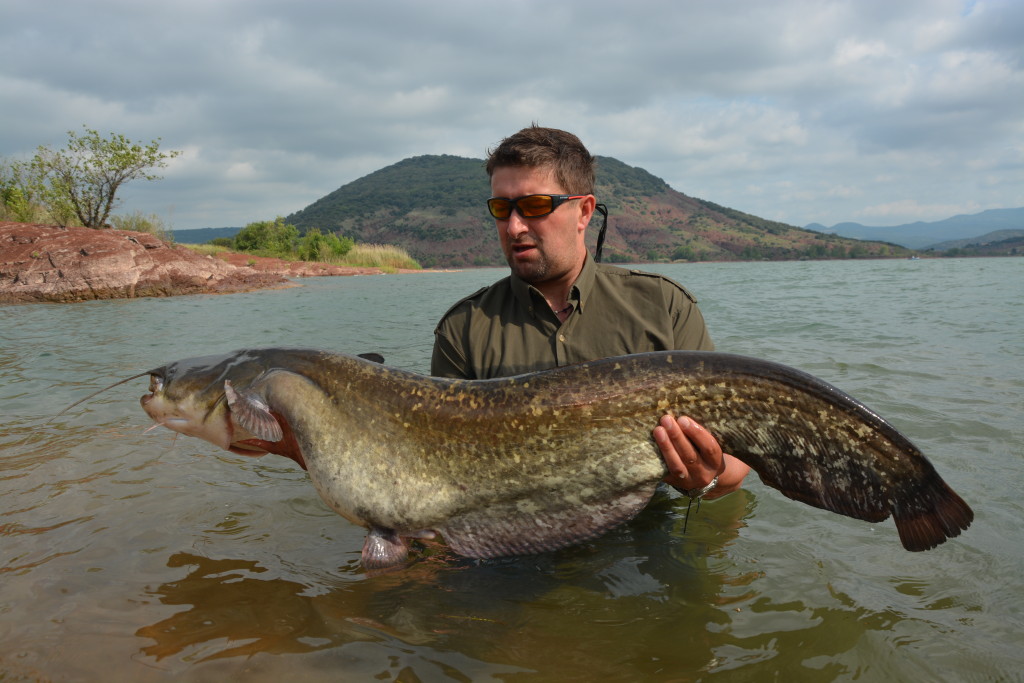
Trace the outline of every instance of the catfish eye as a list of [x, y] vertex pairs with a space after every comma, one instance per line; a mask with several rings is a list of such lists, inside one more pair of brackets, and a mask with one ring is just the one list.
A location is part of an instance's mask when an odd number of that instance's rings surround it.
[[154, 394], [162, 390], [164, 382], [162, 377], [155, 374], [150, 375], [149, 391]]

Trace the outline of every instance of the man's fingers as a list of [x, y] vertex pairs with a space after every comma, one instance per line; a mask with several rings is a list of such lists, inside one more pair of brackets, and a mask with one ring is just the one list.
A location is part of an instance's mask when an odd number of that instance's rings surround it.
[[721, 448], [714, 436], [699, 424], [688, 418], [679, 418], [680, 430], [696, 448], [700, 452], [714, 457], [721, 452]]
[[[737, 489], [750, 467], [733, 457], [725, 455], [717, 439], [701, 425], [686, 416], [678, 418], [671, 415], [663, 415], [651, 434], [660, 451], [668, 471], [663, 481], [682, 491], [698, 490], [703, 488], [717, 476], [731, 475], [731, 479], [719, 481], [719, 486], [707, 495], [708, 499], [720, 496]], [[726, 460], [730, 462], [726, 474]]]
[[653, 431], [653, 436], [655, 441], [661, 452], [662, 457], [671, 476], [683, 478], [686, 474], [686, 469], [674, 445], [666, 427], [663, 425], [659, 425]]
[[703, 465], [718, 474], [724, 469], [724, 455], [721, 447], [716, 438], [701, 425], [686, 417], [679, 418], [680, 430], [693, 449], [700, 455]]

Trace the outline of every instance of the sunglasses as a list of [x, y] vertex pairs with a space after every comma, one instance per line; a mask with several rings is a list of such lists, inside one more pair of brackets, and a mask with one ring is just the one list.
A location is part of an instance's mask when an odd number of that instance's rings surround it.
[[495, 219], [504, 220], [509, 218], [513, 210], [517, 211], [522, 218], [546, 216], [551, 213], [566, 201], [583, 198], [589, 195], [567, 195], [533, 194], [512, 199], [503, 197], [493, 197], [487, 200], [487, 205], [490, 213]]

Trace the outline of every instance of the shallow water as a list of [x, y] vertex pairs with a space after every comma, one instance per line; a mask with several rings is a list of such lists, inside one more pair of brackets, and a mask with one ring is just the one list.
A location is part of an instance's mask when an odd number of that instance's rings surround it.
[[148, 382], [141, 377], [49, 421], [59, 409], [116, 380], [179, 358], [249, 346], [297, 345], [383, 353], [391, 365], [426, 372], [434, 322], [455, 299], [504, 275], [500, 270], [305, 280], [300, 288], [238, 295], [0, 307], [0, 679], [143, 681], [156, 680], [455, 680], [787, 681], [1020, 680], [1024, 637], [1020, 486], [1024, 445], [1024, 259], [949, 260], [678, 265], [654, 267], [686, 284], [697, 295], [719, 349], [777, 360], [810, 372], [858, 397], [907, 434], [978, 514], [972, 529], [933, 551], [912, 554], [902, 550], [891, 522], [869, 525], [795, 503], [751, 477], [743, 491], [702, 506], [684, 528], [686, 505], [663, 493], [636, 520], [588, 544], [545, 555], [479, 563], [453, 557], [439, 544], [426, 544], [418, 561], [403, 571], [370, 578], [357, 566], [363, 533], [322, 505], [301, 469], [281, 457], [243, 458], [161, 429], [152, 431], [137, 402]]

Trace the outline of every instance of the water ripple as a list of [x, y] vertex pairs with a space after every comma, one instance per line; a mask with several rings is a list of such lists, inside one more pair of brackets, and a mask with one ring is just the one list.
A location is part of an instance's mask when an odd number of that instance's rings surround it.
[[146, 379], [110, 390], [56, 418], [58, 410], [110, 383], [177, 358], [250, 346], [299, 345], [384, 354], [391, 365], [426, 371], [435, 321], [454, 300], [500, 277], [501, 270], [369, 278], [322, 278], [293, 289], [228, 296], [0, 307], [0, 606], [0, 678], [151, 680], [182, 679], [533, 680], [761, 680], [786, 676], [803, 680], [1013, 679], [1020, 661], [1015, 649], [1024, 625], [1014, 597], [1024, 594], [1019, 471], [1024, 440], [1024, 305], [1012, 284], [1021, 282], [1022, 259], [676, 265], [656, 267], [697, 294], [719, 349], [767, 358], [805, 369], [858, 397], [907, 434], [978, 513], [966, 534], [926, 554], [902, 551], [891, 521], [869, 525], [794, 503], [751, 477], [744, 490], [690, 512], [674, 493], [661, 493], [643, 514], [599, 539], [552, 554], [478, 562], [455, 557], [440, 541], [417, 542], [415, 562], [402, 571], [370, 577], [357, 564], [365, 532], [326, 509], [300, 469], [286, 459], [235, 457], [196, 440], [151, 431], [137, 403]]

